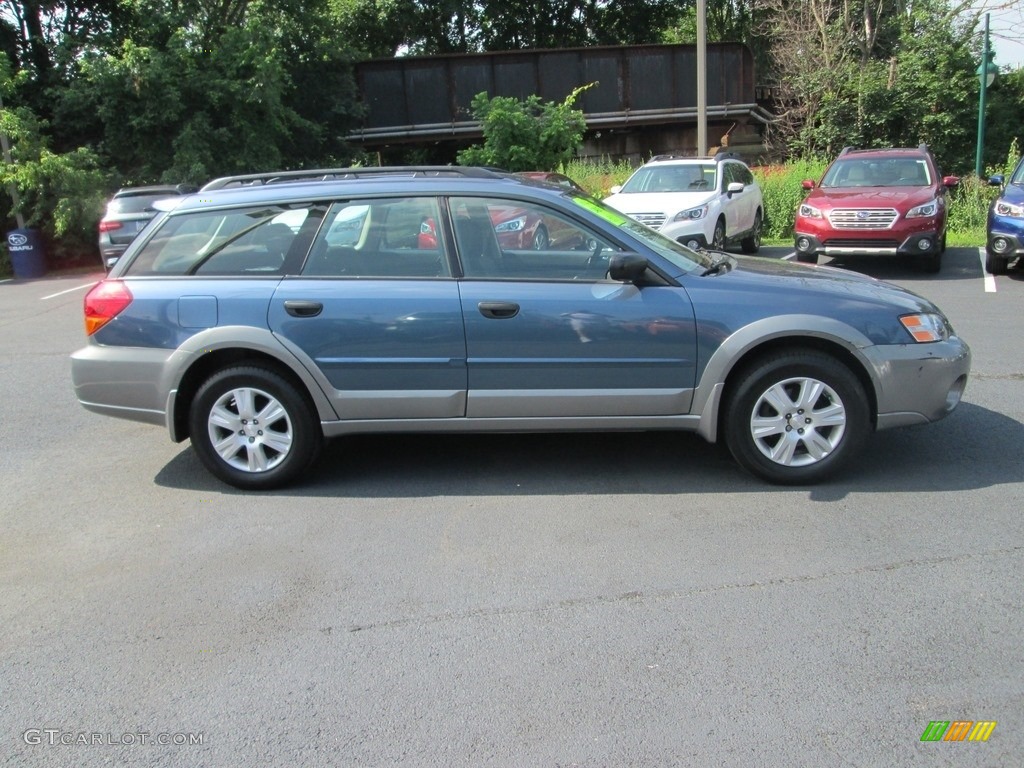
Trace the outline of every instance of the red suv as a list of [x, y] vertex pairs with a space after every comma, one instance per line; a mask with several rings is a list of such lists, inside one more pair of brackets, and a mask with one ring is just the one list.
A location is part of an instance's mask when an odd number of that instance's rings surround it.
[[827, 169], [817, 186], [812, 179], [803, 181], [803, 187], [810, 192], [798, 209], [795, 224], [795, 243], [797, 260], [816, 264], [819, 255], [835, 256], [868, 255], [914, 257], [927, 271], [938, 272], [946, 242], [947, 190], [960, 183], [956, 176], [943, 177], [928, 147], [922, 144], [916, 149], [905, 148], [864, 150], [845, 148]]

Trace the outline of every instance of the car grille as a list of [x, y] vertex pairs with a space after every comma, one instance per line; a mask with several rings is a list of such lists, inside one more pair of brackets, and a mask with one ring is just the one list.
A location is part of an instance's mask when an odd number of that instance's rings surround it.
[[834, 209], [829, 214], [829, 220], [834, 229], [889, 229], [895, 222], [898, 215], [896, 209], [886, 208], [878, 209]]
[[899, 243], [894, 240], [870, 239], [830, 238], [822, 244], [829, 248], [854, 249], [898, 249]]
[[636, 213], [634, 214], [630, 214], [631, 218], [655, 229], [659, 229], [663, 224], [665, 220], [665, 215], [662, 213]]

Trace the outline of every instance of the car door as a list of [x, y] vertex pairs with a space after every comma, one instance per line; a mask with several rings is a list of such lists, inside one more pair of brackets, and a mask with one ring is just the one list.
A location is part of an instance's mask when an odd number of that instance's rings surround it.
[[341, 200], [331, 205], [299, 274], [287, 275], [279, 284], [269, 309], [269, 324], [274, 333], [310, 366], [342, 419], [410, 419], [463, 417], [467, 385], [466, 352], [459, 293], [443, 242], [424, 243], [419, 236], [422, 221], [439, 218], [438, 201], [431, 197]]
[[[534, 202], [464, 197], [449, 200], [453, 229], [464, 277], [458, 282], [466, 332], [468, 379], [467, 416], [479, 418], [539, 418], [637, 416], [685, 413], [689, 410], [695, 374], [696, 343], [693, 310], [683, 288], [663, 286], [638, 287], [606, 278], [610, 256], [623, 251], [607, 237], [570, 216]], [[549, 227], [572, 228], [579, 233], [568, 241], [582, 244], [569, 249], [553, 247], [518, 251], [504, 248], [495, 233], [490, 211], [514, 205], [545, 221]]]

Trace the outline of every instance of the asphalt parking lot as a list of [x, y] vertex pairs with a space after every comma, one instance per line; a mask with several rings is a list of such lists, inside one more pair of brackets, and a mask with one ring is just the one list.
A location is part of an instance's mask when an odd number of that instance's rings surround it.
[[[0, 435], [3, 439], [0, 521], [0, 766], [160, 765], [165, 766], [1019, 766], [1024, 752], [1024, 347], [1021, 340], [1024, 270], [986, 277], [977, 249], [950, 249], [937, 276], [877, 260], [844, 265], [901, 284], [936, 301], [973, 349], [973, 372], [962, 406], [939, 424], [875, 434], [855, 470], [818, 487], [776, 488], [744, 475], [723, 452], [692, 435], [374, 436], [334, 441], [307, 484], [274, 493], [242, 494], [208, 476], [187, 446], [171, 443], [162, 429], [89, 414], [73, 399], [68, 355], [84, 343], [80, 300], [96, 275], [0, 282]], [[997, 722], [987, 741], [921, 741], [932, 721]], [[789, 249], [764, 249], [766, 258], [784, 257]]]

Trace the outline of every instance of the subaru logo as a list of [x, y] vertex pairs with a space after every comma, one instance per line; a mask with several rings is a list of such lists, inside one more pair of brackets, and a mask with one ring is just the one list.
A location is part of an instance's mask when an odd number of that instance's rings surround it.
[[868, 218], [870, 214], [866, 211], [858, 211], [856, 215], [857, 219], [860, 220], [864, 220]]
[[10, 233], [7, 238], [9, 245], [16, 247], [25, 245], [28, 241], [28, 237], [25, 235], [17, 233]]

